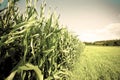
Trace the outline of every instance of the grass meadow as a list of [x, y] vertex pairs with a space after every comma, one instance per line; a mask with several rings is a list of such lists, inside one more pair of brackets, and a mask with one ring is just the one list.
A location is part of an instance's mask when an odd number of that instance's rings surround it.
[[84, 51], [81, 55], [80, 58], [76, 64], [75, 70], [74, 71], [74, 75], [72, 80], [120, 80], [120, 47], [113, 47], [97, 46], [86, 46]]

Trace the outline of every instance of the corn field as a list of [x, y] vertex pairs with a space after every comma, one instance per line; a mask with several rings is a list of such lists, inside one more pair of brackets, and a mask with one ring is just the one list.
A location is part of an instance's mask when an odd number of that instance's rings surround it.
[[16, 5], [14, 0], [9, 0], [8, 5], [8, 7], [1, 12], [0, 13], [0, 80], [4, 80], [2, 79], [9, 80], [69, 80], [71, 75], [72, 75], [72, 68], [74, 68], [74, 63], [80, 55], [81, 51], [83, 50], [83, 46], [82, 44], [76, 36], [71, 33], [65, 28], [61, 26], [60, 25], [58, 20], [59, 18], [56, 14], [52, 13], [47, 16], [45, 16], [45, 6], [46, 6], [45, 2], [41, 3], [40, 9], [40, 13], [36, 10], [36, 6], [37, 0], [26, 0], [26, 6], [25, 11], [24, 13], [20, 13], [19, 9]]

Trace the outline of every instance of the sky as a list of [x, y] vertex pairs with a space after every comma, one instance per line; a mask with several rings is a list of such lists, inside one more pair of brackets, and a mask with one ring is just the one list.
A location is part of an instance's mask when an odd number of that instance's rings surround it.
[[7, 5], [8, 0], [0, 0], [0, 10], [4, 9]]
[[[59, 16], [60, 14], [60, 20], [59, 18], [60, 23], [66, 26], [67, 26], [68, 30], [75, 33], [81, 41], [93, 42], [96, 41], [103, 40], [116, 39], [120, 39], [120, 0], [46, 0], [47, 8], [50, 7], [52, 8], [50, 9], [56, 11]], [[24, 11], [25, 1], [25, 0], [21, 0], [18, 2], [18, 6], [20, 6], [22, 12], [23, 9]], [[37, 8], [39, 11], [39, 7], [41, 3], [44, 0], [38, 0]]]
[[48, 3], [49, 6], [51, 6], [56, 9], [59, 14], [60, 12], [60, 20], [62, 24], [67, 25], [68, 29], [71, 31], [76, 33], [80, 39], [80, 40], [84, 41], [91, 42], [102, 40], [116, 39], [120, 39], [120, 0], [49, 0]]

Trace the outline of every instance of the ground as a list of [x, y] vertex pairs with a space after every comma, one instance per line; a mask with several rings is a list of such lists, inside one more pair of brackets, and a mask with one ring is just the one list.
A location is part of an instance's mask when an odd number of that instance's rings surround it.
[[113, 47], [97, 46], [86, 46], [84, 52], [82, 53], [81, 54], [80, 58], [76, 64], [75, 63], [75, 68], [73, 72], [74, 77], [73, 75], [72, 80], [120, 80], [120, 47]]

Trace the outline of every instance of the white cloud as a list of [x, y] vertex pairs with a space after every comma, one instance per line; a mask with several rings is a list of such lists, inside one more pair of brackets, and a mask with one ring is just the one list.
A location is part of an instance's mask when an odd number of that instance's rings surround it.
[[82, 32], [79, 37], [82, 41], [94, 42], [95, 41], [103, 40], [116, 39], [120, 39], [120, 23], [115, 23], [108, 25], [101, 29], [92, 30], [88, 32]]
[[115, 36], [116, 36], [120, 37], [120, 23], [115, 23], [108, 25], [106, 29], [107, 31]]

